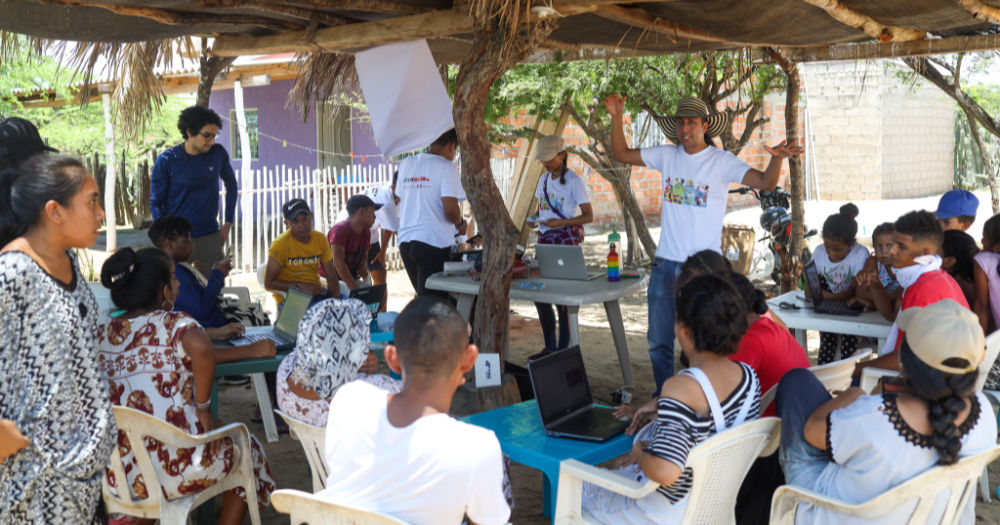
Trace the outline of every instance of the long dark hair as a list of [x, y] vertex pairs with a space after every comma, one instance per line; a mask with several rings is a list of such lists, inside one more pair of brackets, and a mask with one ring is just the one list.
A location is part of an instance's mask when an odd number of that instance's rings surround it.
[[[964, 374], [949, 374], [933, 368], [924, 363], [915, 355], [904, 337], [900, 350], [900, 357], [904, 372], [905, 388], [908, 393], [928, 403], [928, 415], [933, 431], [930, 442], [939, 455], [939, 464], [948, 465], [956, 462], [962, 446], [961, 437], [955, 422], [958, 415], [965, 407], [965, 400], [973, 391], [979, 372], [975, 370]], [[969, 362], [959, 358], [950, 358], [943, 363], [952, 366], [968, 366]]]
[[740, 340], [748, 328], [744, 304], [737, 292], [725, 278], [710, 274], [695, 276], [681, 287], [677, 295], [676, 304], [677, 320], [690, 330], [696, 348], [701, 351], [707, 351], [725, 356], [736, 351]]
[[973, 238], [966, 233], [960, 230], [948, 230], [943, 233], [941, 252], [941, 257], [952, 257], [956, 260], [952, 271], [952, 275], [961, 277], [970, 283], [974, 283], [974, 271], [975, 263], [974, 259], [979, 250]]
[[[69, 156], [36, 155], [15, 169], [8, 169], [0, 172], [0, 248], [23, 234], [38, 223], [46, 203], [53, 200], [63, 206], [69, 206], [74, 195], [79, 192], [89, 175], [79, 161]], [[78, 167], [82, 169], [75, 172], [67, 168]]]
[[101, 272], [101, 284], [111, 290], [111, 299], [118, 308], [129, 310], [140, 308], [155, 308], [163, 286], [171, 284], [170, 257], [158, 248], [146, 248], [135, 251], [131, 248], [127, 247], [118, 250], [103, 264]]

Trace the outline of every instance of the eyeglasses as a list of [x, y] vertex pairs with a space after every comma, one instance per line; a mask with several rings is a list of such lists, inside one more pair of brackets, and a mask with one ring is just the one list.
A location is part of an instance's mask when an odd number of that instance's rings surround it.
[[217, 139], [219, 135], [215, 133], [205, 132], [203, 132], [198, 134], [206, 140], [213, 140]]

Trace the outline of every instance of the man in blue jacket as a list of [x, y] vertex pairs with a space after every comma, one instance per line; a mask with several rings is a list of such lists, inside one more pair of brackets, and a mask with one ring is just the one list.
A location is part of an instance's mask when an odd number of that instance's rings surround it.
[[[184, 138], [184, 142], [167, 150], [158, 157], [151, 176], [150, 207], [154, 219], [169, 215], [184, 217], [192, 224], [191, 239], [193, 244], [192, 263], [201, 273], [208, 275], [214, 263], [222, 258], [222, 248], [230, 232], [234, 219], [237, 199], [238, 185], [226, 150], [215, 141], [222, 124], [218, 114], [206, 107], [192, 106], [182, 111], [178, 120], [178, 129]], [[226, 187], [224, 221], [220, 229], [219, 220], [219, 178]]]

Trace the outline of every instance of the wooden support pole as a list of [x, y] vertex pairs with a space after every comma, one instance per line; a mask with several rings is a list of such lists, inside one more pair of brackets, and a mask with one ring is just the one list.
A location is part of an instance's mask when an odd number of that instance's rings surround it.
[[[969, 52], [988, 51], [1000, 48], [1000, 34], [984, 34], [980, 35], [947, 37], [904, 42], [892, 42], [888, 43], [870, 42], [804, 47], [780, 47], [780, 51], [785, 57], [798, 63], [822, 61], [851, 61], [910, 56], [922, 56]], [[758, 63], [764, 62], [773, 63], [765, 48], [754, 47], [751, 60]]]
[[114, 252], [117, 248], [116, 228], [117, 228], [115, 197], [115, 190], [117, 174], [114, 139], [114, 130], [112, 122], [111, 111], [110, 86], [106, 86], [101, 91], [104, 116], [105, 138], [105, 154], [106, 160], [104, 204], [106, 216], [106, 252]]
[[[792, 231], [785, 262], [782, 266], [780, 286], [783, 293], [797, 288], [802, 271], [801, 256], [804, 244], [804, 180], [801, 160], [799, 156], [788, 157], [791, 200], [792, 204]], [[798, 104], [801, 85], [801, 80], [796, 63], [787, 59], [776, 48], [769, 48], [770, 55], [786, 74], [787, 82], [785, 114], [786, 138], [790, 144], [798, 144]]]
[[884, 43], [892, 41], [898, 42], [903, 41], [921, 40], [925, 38], [925, 32], [913, 28], [884, 25], [867, 15], [849, 8], [838, 0], [803, 0], [804, 2], [824, 10], [834, 19], [846, 25], [857, 28], [869, 36]]

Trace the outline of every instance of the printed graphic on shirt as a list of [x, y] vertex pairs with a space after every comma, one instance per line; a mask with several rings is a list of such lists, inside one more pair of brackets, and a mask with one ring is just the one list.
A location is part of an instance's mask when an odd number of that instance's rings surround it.
[[845, 265], [831, 272], [829, 269], [824, 269], [820, 276], [821, 282], [825, 289], [834, 293], [839, 293], [847, 289], [853, 280], [854, 274], [850, 267]]
[[[553, 211], [557, 210], [561, 213], [564, 209], [565, 197], [550, 193], [548, 198], [539, 199], [539, 211]], [[550, 206], [550, 200], [554, 206]]]
[[288, 266], [292, 267], [299, 266], [315, 266], [319, 264], [320, 260], [320, 255], [305, 257], [296, 257], [288, 258], [287, 261]]
[[664, 202], [688, 206], [703, 207], [707, 207], [709, 194], [709, 185], [696, 184], [692, 179], [666, 177], [663, 193]]
[[431, 179], [425, 176], [412, 176], [403, 178], [402, 182], [409, 188], [427, 188], [431, 187], [430, 183]]

